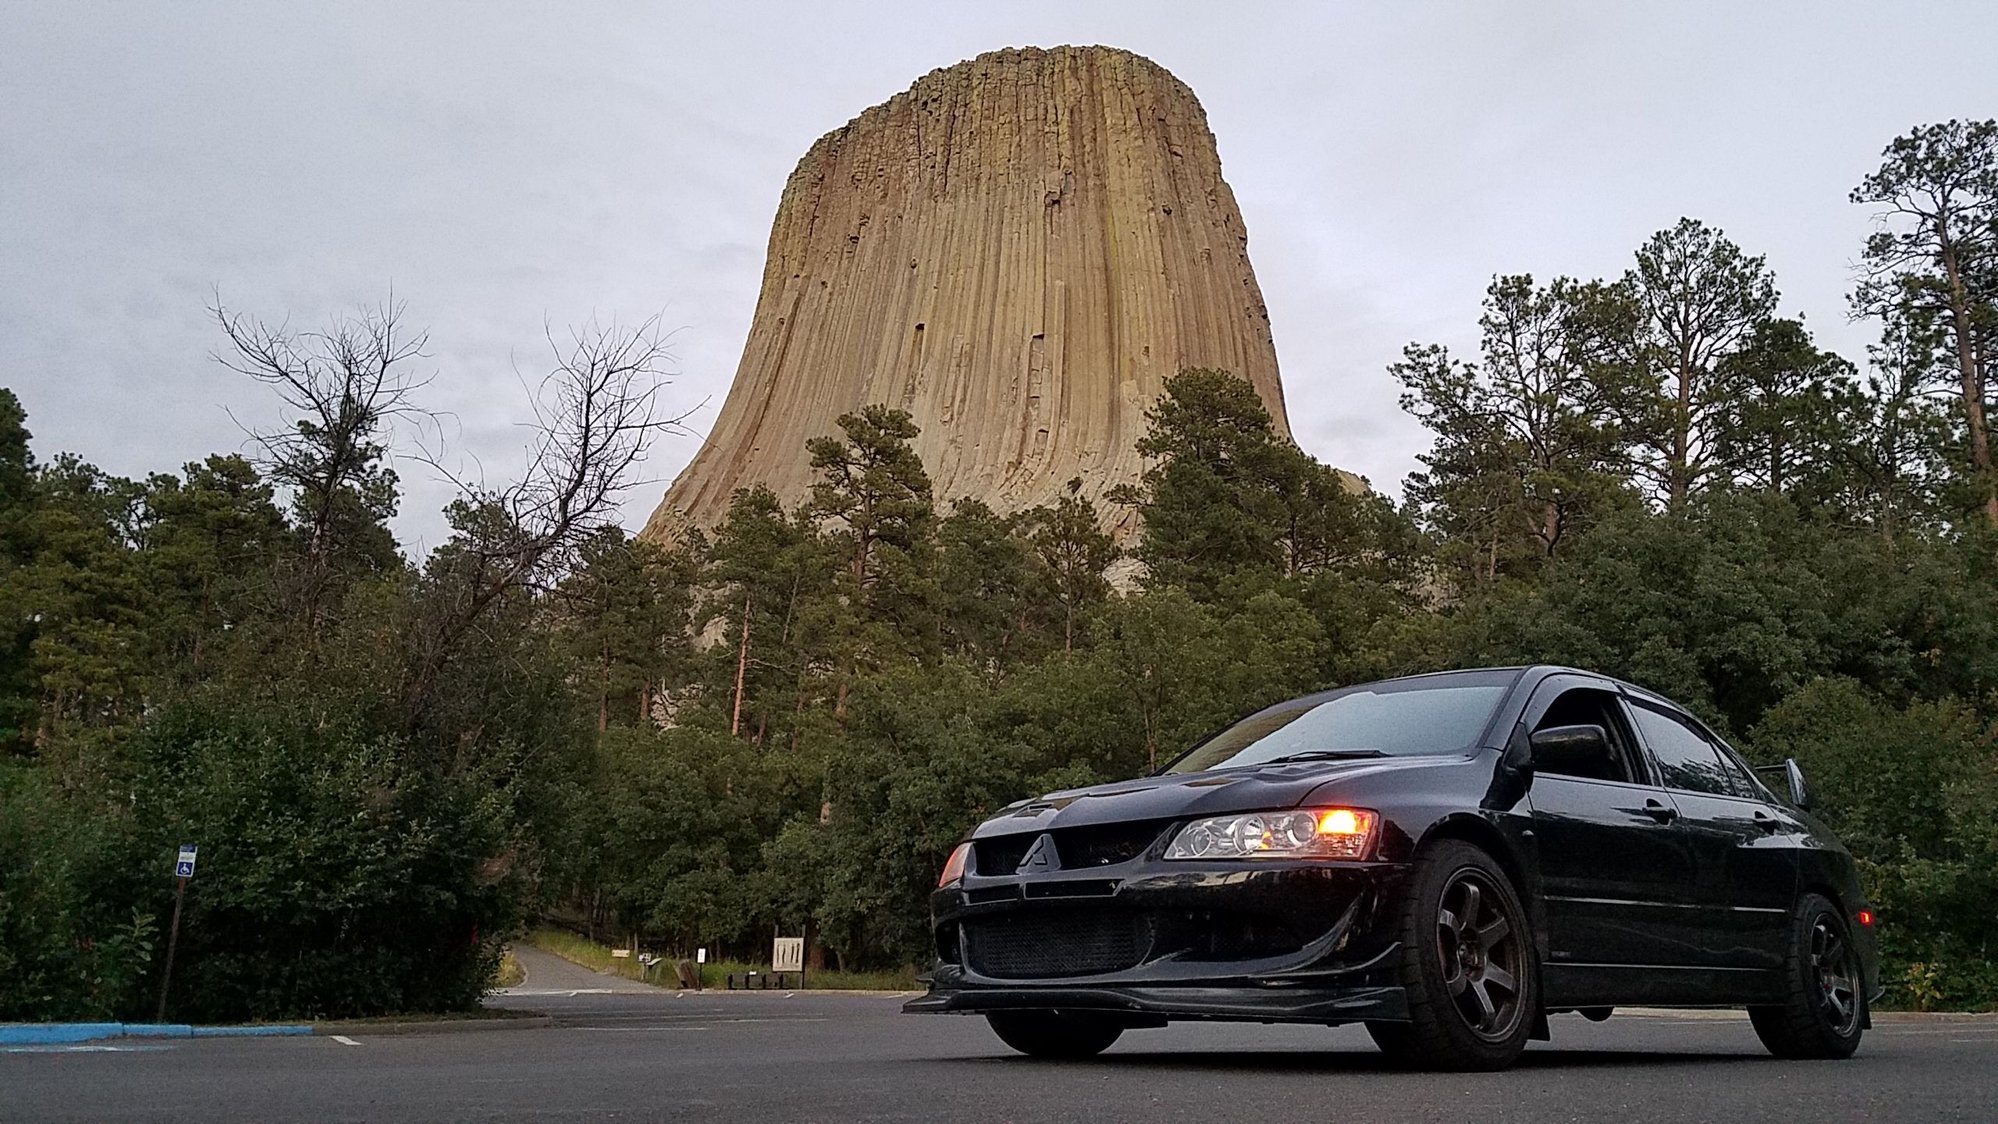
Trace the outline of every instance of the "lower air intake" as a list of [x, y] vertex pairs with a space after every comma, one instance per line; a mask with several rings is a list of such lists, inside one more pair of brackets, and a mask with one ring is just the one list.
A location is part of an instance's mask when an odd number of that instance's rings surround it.
[[963, 922], [964, 951], [969, 968], [980, 974], [998, 979], [1041, 979], [1083, 976], [1125, 970], [1136, 966], [1148, 956], [1152, 943], [1152, 923], [1146, 915], [1123, 912], [1078, 910], [1015, 915]]

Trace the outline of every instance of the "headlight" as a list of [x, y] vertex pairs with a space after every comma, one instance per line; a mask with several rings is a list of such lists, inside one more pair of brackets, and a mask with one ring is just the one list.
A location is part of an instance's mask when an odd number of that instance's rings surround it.
[[1196, 820], [1177, 831], [1164, 857], [1168, 859], [1319, 858], [1353, 860], [1365, 859], [1370, 851], [1379, 817], [1374, 811], [1345, 808], [1249, 813]]

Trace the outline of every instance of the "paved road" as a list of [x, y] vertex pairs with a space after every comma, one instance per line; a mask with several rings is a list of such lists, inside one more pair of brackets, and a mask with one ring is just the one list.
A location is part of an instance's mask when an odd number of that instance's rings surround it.
[[1011, 1055], [973, 1018], [900, 1016], [895, 1000], [869, 996], [693, 994], [621, 990], [592, 973], [530, 965], [530, 977], [505, 1004], [552, 1012], [555, 1028], [391, 1037], [216, 1040], [116, 1045], [87, 1052], [0, 1053], [0, 1119], [11, 1120], [932, 1120], [1445, 1120], [1455, 1122], [1550, 1120], [1992, 1120], [1998, 1117], [1998, 1023], [1881, 1025], [1849, 1063], [1785, 1063], [1766, 1058], [1744, 1021], [1618, 1017], [1598, 1026], [1567, 1015], [1556, 1020], [1554, 1043], [1535, 1044], [1517, 1070], [1497, 1075], [1425, 1075], [1388, 1071], [1357, 1028], [1183, 1026], [1128, 1034], [1102, 1059], [1078, 1064], [1040, 1063]]
[[658, 994], [659, 989], [621, 976], [597, 972], [533, 947], [523, 945], [511, 949], [525, 972], [524, 980], [514, 988], [502, 993], [503, 998], [497, 1005], [513, 1007], [529, 1006], [533, 998], [552, 992], [568, 991]]

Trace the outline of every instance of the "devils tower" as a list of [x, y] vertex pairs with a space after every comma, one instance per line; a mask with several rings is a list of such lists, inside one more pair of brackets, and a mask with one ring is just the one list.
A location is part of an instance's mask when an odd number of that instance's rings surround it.
[[648, 521], [647, 538], [720, 521], [735, 490], [764, 483], [789, 505], [807, 496], [811, 479], [805, 441], [836, 431], [835, 418], [873, 402], [908, 410], [922, 431], [916, 443], [940, 500], [970, 494], [1005, 512], [1053, 500], [1077, 476], [1092, 497], [1143, 472], [1134, 445], [1146, 430], [1143, 414], [1171, 375], [1188, 366], [1222, 367], [1250, 381], [1288, 435], [1267, 311], [1248, 258], [1246, 230], [1199, 103], [1188, 86], [1146, 58], [1104, 46], [1001, 50], [932, 73], [813, 144], [787, 182], [774, 221], [756, 312], [734, 381], [707, 440]]

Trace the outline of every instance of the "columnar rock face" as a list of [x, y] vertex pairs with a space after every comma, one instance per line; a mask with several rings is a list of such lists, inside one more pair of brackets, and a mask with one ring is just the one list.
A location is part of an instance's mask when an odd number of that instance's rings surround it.
[[648, 538], [720, 521], [735, 490], [762, 482], [790, 504], [809, 494], [808, 438], [835, 432], [837, 416], [875, 402], [907, 409], [923, 431], [916, 444], [941, 499], [974, 495], [1003, 512], [1051, 501], [1077, 476], [1091, 496], [1139, 476], [1143, 414], [1170, 375], [1187, 366], [1222, 367], [1250, 380], [1288, 433], [1267, 312], [1247, 256], [1246, 231], [1200, 106], [1189, 88], [1156, 64], [1125, 51], [1099, 47], [1001, 50], [936, 72], [815, 143], [788, 180], [775, 220], [757, 310], [734, 382], [709, 437], [647, 524]]

